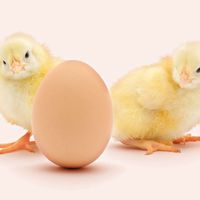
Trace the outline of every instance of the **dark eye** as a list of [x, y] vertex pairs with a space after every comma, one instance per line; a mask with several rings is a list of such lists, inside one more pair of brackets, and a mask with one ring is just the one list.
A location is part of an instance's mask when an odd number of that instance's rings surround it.
[[25, 58], [29, 58], [29, 52], [27, 51], [25, 55]]
[[195, 71], [198, 73], [200, 73], [200, 67]]
[[3, 60], [3, 64], [6, 65], [6, 61]]

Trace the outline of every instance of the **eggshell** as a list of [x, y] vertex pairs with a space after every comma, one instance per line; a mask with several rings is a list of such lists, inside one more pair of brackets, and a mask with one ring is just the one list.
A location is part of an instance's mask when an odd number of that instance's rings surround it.
[[32, 129], [36, 142], [43, 153], [48, 159], [58, 165], [69, 168], [78, 168], [87, 165], [97, 159], [106, 147], [110, 137], [112, 126], [112, 109], [110, 96], [108, 90], [103, 81], [100, 77], [91, 67], [84, 63], [79, 61], [66, 61], [50, 71], [42, 82], [38, 90], [34, 100], [32, 120]]

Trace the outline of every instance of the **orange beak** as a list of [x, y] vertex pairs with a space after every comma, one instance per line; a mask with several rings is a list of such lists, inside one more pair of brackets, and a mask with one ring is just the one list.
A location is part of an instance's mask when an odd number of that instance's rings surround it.
[[24, 70], [24, 65], [21, 64], [20, 61], [19, 61], [15, 58], [13, 58], [11, 65], [13, 71], [16, 72], [23, 70]]
[[191, 83], [191, 80], [189, 75], [186, 71], [182, 71], [180, 77], [180, 78], [182, 85], [189, 84], [187, 83]]

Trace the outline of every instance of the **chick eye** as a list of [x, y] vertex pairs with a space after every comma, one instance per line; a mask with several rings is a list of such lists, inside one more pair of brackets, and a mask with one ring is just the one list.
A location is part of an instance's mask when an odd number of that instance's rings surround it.
[[200, 67], [198, 68], [197, 68], [196, 72], [199, 73], [200, 73]]
[[29, 58], [29, 55], [30, 57], [28, 50], [25, 55], [25, 58]]
[[6, 65], [6, 61], [3, 60], [3, 64]]

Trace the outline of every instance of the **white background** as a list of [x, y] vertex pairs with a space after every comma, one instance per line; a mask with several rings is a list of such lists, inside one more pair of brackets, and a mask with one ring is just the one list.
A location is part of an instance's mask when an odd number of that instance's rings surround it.
[[[200, 40], [200, 1], [168, 0], [164, 1], [160, 0], [118, 0], [90, 0], [79, 1], [73, 0], [69, 1], [55, 0], [42, 1], [38, 0], [20, 0], [16, 1], [10, 0], [0, 0], [0, 39], [10, 34], [20, 31], [31, 34], [40, 41], [46, 44], [55, 55], [67, 59], [77, 59], [87, 62], [103, 77], [108, 87], [121, 76], [132, 68], [157, 61], [161, 57], [169, 53], [181, 43], [192, 40]], [[150, 156], [144, 156], [144, 152], [125, 148], [112, 140], [101, 157], [93, 164], [87, 168], [80, 170], [65, 170], [56, 167], [40, 154], [33, 154], [26, 152], [18, 152], [0, 156], [0, 199], [30, 200], [35, 199], [141, 199], [147, 199], [190, 199], [195, 200], [200, 198], [199, 188], [200, 176], [200, 144], [196, 143], [185, 146], [179, 146], [183, 149], [181, 154], [165, 153], [158, 152]], [[13, 126], [0, 119], [0, 142], [7, 142], [12, 141], [22, 135], [26, 131]], [[193, 133], [198, 134], [198, 128]]]

